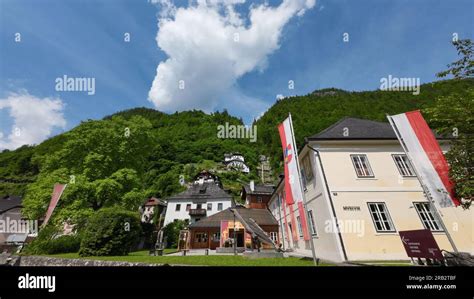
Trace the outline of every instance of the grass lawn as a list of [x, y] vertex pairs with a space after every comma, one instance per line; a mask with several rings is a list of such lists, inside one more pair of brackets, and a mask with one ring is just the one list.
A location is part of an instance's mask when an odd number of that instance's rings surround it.
[[[242, 256], [224, 255], [196, 256], [150, 256], [148, 250], [144, 251], [131, 252], [128, 256], [111, 256], [89, 257], [83, 259], [90, 259], [112, 261], [140, 262], [145, 263], [174, 264], [189, 265], [218, 266], [312, 266], [313, 262], [310, 260], [301, 259], [292, 257], [286, 258], [272, 258], [250, 259]], [[48, 255], [52, 257], [65, 258], [82, 258], [76, 253], [68, 253], [64, 254]], [[319, 264], [322, 266], [330, 266], [330, 264]]]

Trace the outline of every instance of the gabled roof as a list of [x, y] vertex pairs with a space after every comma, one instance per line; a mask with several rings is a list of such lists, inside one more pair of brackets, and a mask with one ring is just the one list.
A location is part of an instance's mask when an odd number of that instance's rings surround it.
[[6, 196], [0, 199], [0, 214], [1, 214], [11, 209], [19, 207], [21, 208], [22, 206], [22, 198], [18, 196]]
[[158, 205], [165, 206], [167, 205], [163, 200], [153, 197], [151, 197], [147, 199], [144, 205], [145, 206], [156, 206]]
[[186, 199], [194, 201], [205, 201], [209, 199], [227, 199], [232, 200], [232, 196], [222, 189], [217, 185], [213, 182], [207, 182], [209, 183], [197, 184], [193, 184], [185, 191], [176, 195], [169, 197], [168, 200]]
[[347, 116], [319, 133], [308, 138], [310, 140], [339, 140], [344, 139], [351, 140], [390, 139], [397, 139], [397, 138], [390, 124], [388, 123], [368, 120], [348, 117]]
[[[278, 225], [277, 221], [271, 213], [266, 209], [254, 209], [246, 208], [242, 206], [238, 206], [233, 208], [237, 210], [240, 215], [246, 220], [250, 221], [250, 218], [254, 220], [258, 225]], [[190, 228], [205, 227], [220, 227], [221, 221], [224, 220], [234, 221], [234, 215], [229, 208], [222, 211], [202, 219], [194, 223], [189, 226]]]
[[[308, 138], [308, 140], [396, 140], [397, 138], [392, 126], [387, 122], [382, 122], [363, 119], [349, 117], [345, 117], [319, 133]], [[437, 139], [445, 139], [447, 137], [434, 133]]]
[[253, 192], [251, 189], [249, 184], [244, 184], [243, 187], [246, 193], [249, 194], [257, 194], [270, 195], [273, 193], [275, 186], [273, 185], [256, 185], [255, 184]]

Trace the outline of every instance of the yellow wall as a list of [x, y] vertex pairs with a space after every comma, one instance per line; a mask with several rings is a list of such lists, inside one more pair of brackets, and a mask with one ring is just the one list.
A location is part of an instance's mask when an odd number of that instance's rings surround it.
[[[400, 176], [391, 154], [403, 153], [402, 148], [395, 144], [381, 145], [379, 140], [379, 144], [352, 144], [346, 143], [321, 145], [321, 158], [338, 220], [347, 226], [341, 230], [348, 260], [387, 260], [408, 259], [397, 231], [405, 230], [424, 229], [423, 225], [412, 202], [427, 202], [417, 178], [404, 178]], [[443, 215], [442, 219], [453, 238], [459, 251], [474, 253], [474, 245], [473, 222], [474, 216], [473, 209], [464, 211], [461, 207], [441, 209]], [[367, 204], [369, 202], [385, 202], [397, 232], [392, 233], [382, 233], [376, 232]], [[350, 154], [366, 154], [375, 177], [371, 178], [358, 178], [350, 158]], [[445, 233], [433, 232], [440, 249], [452, 250]], [[360, 207], [360, 211], [344, 211], [343, 206], [350, 207]], [[358, 229], [355, 233], [354, 228]]]

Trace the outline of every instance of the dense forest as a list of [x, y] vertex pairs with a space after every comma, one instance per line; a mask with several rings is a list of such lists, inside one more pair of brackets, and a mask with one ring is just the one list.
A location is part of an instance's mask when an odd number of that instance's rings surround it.
[[474, 87], [474, 81], [470, 79], [440, 81], [422, 85], [418, 96], [409, 92], [379, 91], [352, 92], [335, 89], [319, 90], [303, 96], [296, 96], [279, 100], [260, 118], [253, 123], [257, 128], [258, 135], [257, 142], [253, 143], [248, 139], [218, 139], [217, 127], [226, 123], [242, 125], [242, 120], [231, 115], [226, 111], [207, 114], [201, 111], [187, 111], [168, 114], [146, 108], [137, 108], [116, 113], [101, 120], [88, 120], [69, 131], [51, 138], [35, 146], [24, 146], [13, 151], [4, 150], [0, 155], [0, 195], [13, 194], [24, 196], [24, 211], [29, 217], [36, 218], [44, 215], [50, 198], [53, 184], [57, 182], [70, 184], [64, 193], [55, 217], [58, 222], [67, 219], [77, 223], [100, 208], [117, 205], [129, 210], [136, 210], [147, 196], [165, 197], [185, 189], [178, 183], [181, 175], [187, 182], [202, 169], [216, 169], [224, 157], [224, 153], [239, 152], [243, 154], [251, 170], [249, 176], [238, 173], [221, 173], [224, 187], [231, 190], [236, 197], [241, 183], [259, 179], [256, 171], [259, 155], [269, 156], [275, 175], [281, 171], [281, 151], [277, 125], [292, 112], [297, 143], [301, 145], [306, 137], [315, 134], [346, 116], [382, 121], [386, 121], [385, 113], [394, 114], [417, 109], [425, 110], [432, 107], [438, 98], [452, 95]]

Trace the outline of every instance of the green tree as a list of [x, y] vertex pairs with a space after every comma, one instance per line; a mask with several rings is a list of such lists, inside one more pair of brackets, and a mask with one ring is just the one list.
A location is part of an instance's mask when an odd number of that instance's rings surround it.
[[166, 239], [167, 244], [167, 248], [177, 248], [179, 235], [180, 230], [183, 230], [187, 228], [187, 224], [185, 221], [181, 220], [176, 220], [172, 222], [167, 224], [164, 228], [163, 234]]
[[455, 79], [459, 79], [470, 78], [474, 77], [474, 46], [472, 40], [468, 39], [463, 39], [454, 41], [452, 43], [456, 48], [458, 55], [462, 57], [458, 60], [448, 65], [447, 64], [448, 69], [444, 71], [437, 73], [437, 76], [441, 78], [451, 74]]
[[455, 185], [455, 192], [458, 198], [462, 199], [462, 204], [464, 208], [469, 208], [474, 198], [474, 113], [474, 88], [470, 88], [460, 93], [438, 98], [434, 107], [425, 110], [431, 125], [437, 128], [438, 133], [453, 137], [450, 148], [446, 155], [446, 158], [450, 166], [450, 179]]
[[[461, 199], [462, 207], [469, 208], [474, 198], [474, 105], [474, 88], [470, 87], [463, 90], [459, 90], [452, 94], [446, 96], [438, 97], [433, 107], [426, 110], [430, 123], [436, 127], [439, 133], [454, 137], [451, 143], [450, 149], [446, 155], [446, 159], [450, 165], [450, 179], [455, 185], [455, 192], [457, 197]], [[449, 74], [453, 75], [455, 79], [459, 79], [470, 80], [474, 75], [474, 52], [472, 40], [466, 39], [452, 42], [461, 58], [457, 61], [448, 65], [448, 70], [438, 73], [437, 77], [443, 77]]]
[[79, 255], [84, 256], [124, 255], [126, 255], [136, 246], [142, 232], [139, 217], [137, 212], [131, 212], [115, 208], [104, 208], [94, 214], [90, 219], [85, 229], [79, 251]]

